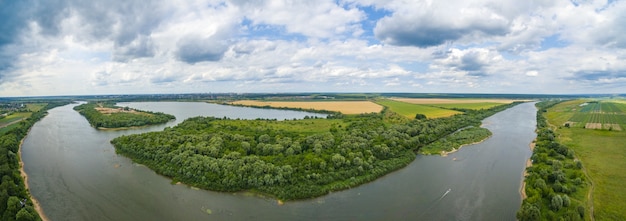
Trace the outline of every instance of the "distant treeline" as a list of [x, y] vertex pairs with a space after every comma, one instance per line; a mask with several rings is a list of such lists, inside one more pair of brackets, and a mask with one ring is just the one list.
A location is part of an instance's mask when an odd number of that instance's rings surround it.
[[104, 114], [95, 109], [100, 105], [107, 108], [130, 110], [131, 109], [114, 106], [114, 103], [101, 103], [89, 102], [91, 103], [82, 104], [73, 108], [87, 119], [94, 128], [120, 128], [142, 126], [164, 123], [176, 118], [172, 115], [147, 111], [133, 110], [137, 113], [121, 112], [108, 114]]
[[0, 191], [0, 220], [41, 220], [40, 216], [35, 210], [28, 191], [26, 190], [23, 178], [21, 178], [18, 151], [20, 147], [21, 140], [25, 137], [32, 126], [46, 115], [46, 111], [52, 108], [68, 104], [70, 102], [49, 101], [46, 107], [34, 113], [27, 119], [18, 123], [20, 125], [12, 129], [0, 137], [0, 174], [1, 178]]
[[[174, 182], [181, 182], [205, 189], [230, 192], [247, 190], [271, 195], [280, 199], [288, 200], [314, 197], [366, 183], [407, 165], [415, 159], [415, 152], [424, 146], [468, 126], [479, 126], [483, 119], [518, 103], [514, 103], [479, 111], [470, 111], [447, 118], [412, 120], [388, 120], [385, 113], [345, 116], [341, 119], [343, 127], [333, 126], [325, 132], [310, 134], [294, 129], [287, 129], [290, 121], [268, 123], [260, 120], [229, 120], [207, 117], [191, 118], [172, 128], [166, 128], [164, 131], [118, 137], [111, 141], [117, 152], [130, 158], [135, 162], [145, 165], [159, 173], [172, 178]], [[326, 119], [316, 119], [311, 121], [330, 121]]]
[[585, 176], [582, 170], [582, 164], [579, 160], [575, 159], [574, 151], [566, 146], [559, 143], [556, 139], [557, 134], [549, 127], [547, 120], [543, 115], [549, 108], [559, 103], [557, 100], [537, 103], [538, 110], [537, 119], [537, 135], [536, 142], [532, 157], [532, 166], [526, 169], [527, 173], [525, 180], [525, 191], [527, 198], [523, 200], [521, 208], [517, 214], [517, 218], [522, 221], [543, 220], [584, 220], [585, 212], [585, 207], [576, 197], [586, 197], [584, 193], [579, 193], [587, 184]]

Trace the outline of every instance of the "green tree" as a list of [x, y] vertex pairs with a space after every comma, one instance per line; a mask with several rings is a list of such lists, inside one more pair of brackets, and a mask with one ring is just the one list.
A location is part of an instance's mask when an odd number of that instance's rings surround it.
[[541, 220], [541, 216], [540, 209], [534, 204], [524, 202], [522, 207], [520, 211], [517, 212], [517, 218], [521, 221], [537, 221]]
[[563, 206], [563, 200], [561, 196], [560, 195], [556, 195], [552, 197], [551, 202], [551, 209], [555, 211], [559, 211]]

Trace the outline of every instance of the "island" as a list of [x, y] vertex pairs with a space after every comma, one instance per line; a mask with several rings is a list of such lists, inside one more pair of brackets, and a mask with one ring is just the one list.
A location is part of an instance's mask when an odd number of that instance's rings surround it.
[[[188, 119], [174, 127], [158, 132], [122, 136], [111, 140], [117, 153], [129, 157], [135, 162], [146, 166], [160, 174], [172, 178], [172, 183], [183, 183], [196, 187], [210, 190], [229, 192], [247, 191], [273, 197], [282, 200], [294, 200], [314, 197], [349, 188], [371, 181], [391, 172], [404, 167], [414, 160], [418, 151], [423, 147], [448, 136], [457, 144], [462, 145], [461, 141], [474, 142], [476, 136], [483, 138], [489, 133], [474, 136], [478, 130], [472, 129], [479, 126], [482, 119], [519, 103], [500, 104], [484, 108], [467, 109], [459, 108], [454, 110], [438, 108], [442, 111], [454, 113], [445, 117], [420, 117], [415, 120], [394, 112], [401, 102], [375, 101], [385, 107], [381, 112], [346, 115], [332, 114], [326, 119], [311, 119], [278, 121], [271, 119], [241, 120], [207, 117], [197, 117]], [[417, 116], [413, 112], [408, 116]]]
[[166, 114], [164, 113], [144, 111], [134, 109], [127, 107], [121, 107], [115, 106], [115, 104], [111, 102], [91, 102], [79, 105], [73, 108], [87, 119], [92, 126], [98, 129], [126, 129], [136, 127], [165, 123], [176, 118], [172, 115]]

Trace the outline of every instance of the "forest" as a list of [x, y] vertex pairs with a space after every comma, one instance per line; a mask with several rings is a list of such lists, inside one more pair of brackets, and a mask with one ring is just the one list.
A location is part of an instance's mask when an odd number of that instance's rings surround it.
[[390, 114], [387, 108], [381, 113], [342, 116], [338, 119], [312, 119], [296, 121], [256, 120], [236, 120], [207, 117], [191, 118], [172, 128], [167, 128], [163, 131], [118, 137], [111, 141], [119, 154], [129, 157], [135, 162], [146, 166], [161, 174], [172, 178], [173, 183], [179, 182], [205, 189], [225, 192], [248, 191], [264, 194], [283, 200], [289, 200], [309, 198], [352, 187], [368, 182], [407, 165], [415, 159], [416, 153], [419, 149], [459, 130], [471, 126], [478, 127], [482, 119], [519, 103], [514, 103], [485, 110], [464, 110], [463, 114], [459, 114], [445, 118], [403, 120], [399, 119], [397, 114]]
[[45, 116], [49, 109], [67, 104], [69, 102], [49, 102], [46, 107], [33, 113], [29, 118], [19, 123], [17, 127], [13, 128], [4, 134], [0, 136], [0, 175], [1, 179], [0, 190], [0, 220], [5, 220], [9, 221], [16, 220], [20, 221], [35, 220], [42, 220], [34, 208], [28, 192], [25, 186], [23, 178], [21, 177], [18, 151], [22, 140], [26, 135], [31, 127], [38, 121]]
[[[125, 128], [158, 124], [164, 123], [176, 118], [173, 115], [143, 111], [120, 107], [115, 106], [114, 103], [108, 102], [100, 103], [91, 102], [79, 105], [73, 108], [87, 119], [93, 127], [100, 129], [105, 128]], [[97, 108], [106, 110], [112, 113], [104, 113], [96, 109]]]
[[536, 104], [538, 108], [537, 121], [537, 136], [532, 157], [532, 166], [526, 169], [528, 174], [525, 179], [525, 190], [527, 198], [523, 200], [521, 208], [517, 214], [517, 218], [522, 221], [541, 220], [584, 220], [585, 212], [585, 208], [580, 199], [586, 197], [584, 189], [587, 187], [587, 182], [586, 177], [581, 169], [583, 165], [580, 160], [575, 159], [574, 151], [556, 140], [557, 134], [550, 128], [544, 115], [547, 109], [558, 103], [558, 101], [547, 101]]

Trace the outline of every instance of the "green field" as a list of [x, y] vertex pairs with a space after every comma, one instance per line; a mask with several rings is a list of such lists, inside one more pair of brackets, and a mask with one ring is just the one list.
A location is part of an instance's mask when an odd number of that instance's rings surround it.
[[588, 101], [578, 100], [575, 105], [570, 105], [563, 107], [565, 112], [572, 114], [568, 120], [568, 122], [564, 122], [563, 125], [567, 124], [569, 127], [593, 129], [618, 130], [623, 130], [626, 126], [626, 104], [612, 101]]
[[0, 127], [2, 127], [13, 122], [17, 121], [30, 117], [30, 115], [33, 113], [27, 112], [18, 112], [7, 116], [4, 118], [0, 119]]
[[484, 102], [481, 102], [477, 103], [461, 103], [441, 104], [432, 104], [431, 106], [439, 107], [449, 109], [469, 109], [473, 110], [488, 109], [496, 106], [503, 105], [503, 103]]
[[[623, 186], [626, 181], [626, 174], [623, 172], [626, 167], [626, 131], [590, 130], [577, 126], [572, 128], [560, 127], [556, 131], [559, 135], [559, 141], [573, 149], [578, 157], [582, 162], [593, 183], [593, 203], [594, 215], [596, 220], [626, 220], [626, 190]], [[568, 121], [579, 118], [582, 112], [597, 116], [599, 112], [606, 114], [614, 109], [608, 109], [612, 106], [617, 106], [620, 111], [624, 110], [622, 104], [601, 102], [596, 104], [580, 105], [586, 102], [583, 100], [575, 100], [561, 103], [549, 109], [546, 115], [552, 125], [563, 125]], [[593, 118], [589, 118], [598, 120], [598, 117]]]
[[463, 112], [458, 111], [429, 106], [425, 105], [413, 104], [397, 101], [391, 100], [385, 99], [387, 100], [379, 100], [375, 102], [379, 104], [389, 108], [390, 110], [408, 118], [413, 119], [415, 118], [416, 114], [424, 114], [428, 118], [436, 118], [447, 117], [458, 114]]

